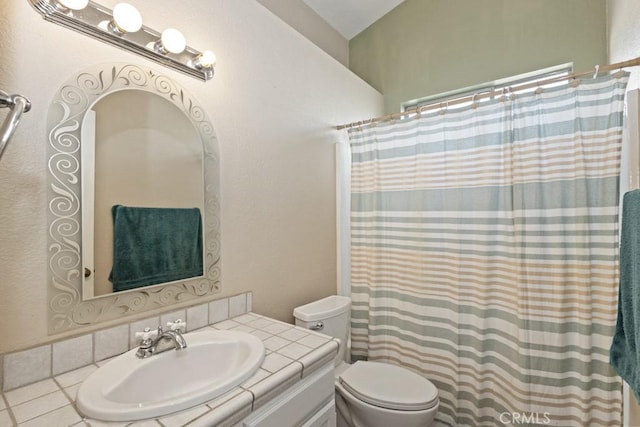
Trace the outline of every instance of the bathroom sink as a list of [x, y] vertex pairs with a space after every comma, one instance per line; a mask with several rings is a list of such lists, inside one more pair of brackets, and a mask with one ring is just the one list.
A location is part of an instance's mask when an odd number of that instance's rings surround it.
[[124, 353], [95, 371], [82, 383], [77, 396], [77, 407], [87, 417], [107, 421], [129, 421], [161, 416], [207, 402], [230, 390], [246, 380], [259, 368], [264, 358], [264, 346], [261, 340], [247, 332], [211, 330], [184, 334], [188, 347], [181, 350], [171, 350], [143, 359], [136, 358], [136, 349]]

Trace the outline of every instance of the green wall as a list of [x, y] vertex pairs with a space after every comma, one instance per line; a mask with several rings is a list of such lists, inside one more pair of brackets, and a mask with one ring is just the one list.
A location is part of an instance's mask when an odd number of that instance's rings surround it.
[[575, 71], [585, 70], [606, 62], [606, 0], [407, 0], [350, 41], [350, 69], [385, 95], [386, 113], [399, 111], [401, 102], [573, 61]]

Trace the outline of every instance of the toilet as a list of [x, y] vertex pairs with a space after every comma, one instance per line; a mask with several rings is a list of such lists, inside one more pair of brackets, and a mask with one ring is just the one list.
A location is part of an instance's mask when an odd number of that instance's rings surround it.
[[335, 375], [337, 422], [337, 427], [385, 427], [392, 426], [415, 427], [426, 427], [432, 425], [439, 406], [438, 391], [430, 381], [406, 368], [384, 363], [364, 361], [358, 361], [351, 365], [349, 361], [350, 310], [351, 302], [350, 298], [341, 296], [330, 296], [293, 309], [296, 325], [313, 330], [340, 339], [340, 344], [338, 354], [335, 361]]

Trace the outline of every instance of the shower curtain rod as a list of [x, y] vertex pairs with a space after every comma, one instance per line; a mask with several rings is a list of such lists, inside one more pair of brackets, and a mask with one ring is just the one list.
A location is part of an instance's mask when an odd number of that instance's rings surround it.
[[493, 91], [478, 93], [449, 100], [447, 101], [428, 104], [413, 108], [400, 112], [390, 114], [361, 121], [336, 126], [337, 131], [347, 128], [357, 127], [373, 123], [400, 119], [405, 116], [413, 114], [419, 114], [425, 111], [446, 108], [450, 106], [459, 104], [471, 101], [473, 104], [477, 100], [485, 98], [489, 98], [501, 94], [509, 95], [511, 92], [529, 89], [548, 84], [559, 82], [565, 80], [570, 80], [591, 75], [595, 78], [600, 72], [606, 72], [616, 70], [622, 71], [623, 68], [640, 65], [640, 57], [637, 58], [613, 64], [601, 66], [598, 65], [593, 69], [587, 71], [577, 72], [564, 76], [554, 77], [532, 83], [526, 83]]

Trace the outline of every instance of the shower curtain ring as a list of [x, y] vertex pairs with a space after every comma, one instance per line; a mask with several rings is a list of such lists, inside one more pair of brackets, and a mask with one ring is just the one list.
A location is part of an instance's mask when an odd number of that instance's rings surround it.
[[594, 79], [596, 79], [599, 73], [599, 71], [600, 65], [596, 65], [595, 68], [595, 72], [593, 78]]
[[476, 97], [477, 99], [478, 93], [474, 93], [472, 96], [471, 102], [471, 106], [473, 109], [477, 108]]
[[[445, 102], [441, 102], [440, 106], [441, 108], [439, 112], [440, 115], [444, 115], [447, 111], [448, 109], [449, 101], [446, 101], [446, 104]], [[444, 103], [444, 107], [443, 109], [443, 105]]]

